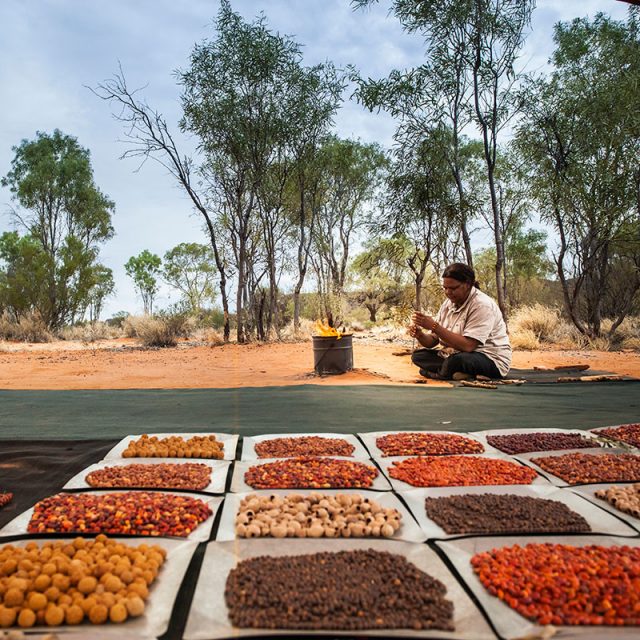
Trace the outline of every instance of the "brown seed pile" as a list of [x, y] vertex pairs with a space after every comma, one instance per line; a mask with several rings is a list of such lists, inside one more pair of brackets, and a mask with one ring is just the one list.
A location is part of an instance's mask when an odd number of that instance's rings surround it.
[[4, 507], [7, 504], [11, 501], [13, 497], [13, 493], [9, 492], [0, 492], [0, 508]]
[[637, 518], [640, 518], [640, 483], [625, 487], [619, 487], [613, 486], [606, 489], [602, 489], [595, 492], [596, 497], [605, 500], [622, 512], [627, 513]]
[[435, 522], [448, 534], [522, 533], [567, 532], [575, 533], [590, 532], [591, 528], [584, 518], [570, 509], [566, 504], [555, 500], [509, 494], [480, 494], [476, 495], [457, 495], [425, 499], [425, 506], [428, 517]]
[[299, 457], [251, 466], [244, 476], [245, 483], [256, 489], [291, 488], [369, 488], [379, 473], [375, 467], [361, 462], [320, 457]]
[[446, 588], [441, 582], [420, 570], [401, 556], [369, 549], [279, 557], [262, 556], [242, 561], [229, 574], [226, 585], [225, 598], [231, 622], [235, 627], [248, 628], [307, 630], [426, 629], [453, 630], [453, 603], [445, 598]]
[[482, 444], [474, 439], [454, 434], [438, 433], [402, 432], [395, 434], [389, 434], [376, 438], [376, 445], [382, 452], [383, 456], [432, 455], [468, 454], [485, 452]]
[[139, 439], [130, 442], [122, 454], [123, 458], [140, 457], [200, 458], [215, 459], [224, 459], [224, 445], [212, 435], [206, 436], [194, 436], [185, 440], [179, 436], [171, 436], [160, 438], [143, 434]]
[[614, 440], [620, 441], [635, 447], [640, 447], [640, 423], [631, 423], [615, 427], [611, 427], [598, 431], [598, 435], [604, 436]]
[[550, 456], [530, 459], [532, 463], [536, 464], [546, 471], [560, 478], [569, 484], [612, 482], [627, 482], [640, 481], [640, 456], [629, 454], [597, 454], [571, 453], [558, 456]]
[[87, 620], [93, 624], [120, 623], [143, 614], [149, 589], [165, 559], [166, 552], [162, 547], [144, 544], [135, 546], [113, 541], [102, 534], [93, 539], [60, 540], [41, 544], [30, 542], [24, 547], [16, 547], [10, 544], [0, 547], [0, 627], [18, 626], [28, 628], [37, 625], [75, 625]]
[[375, 501], [357, 494], [325, 494], [313, 492], [308, 495], [292, 494], [283, 497], [251, 494], [242, 500], [235, 520], [236, 536], [249, 538], [270, 536], [275, 538], [294, 537], [304, 538], [369, 537], [392, 537], [400, 527], [402, 515], [395, 509], [382, 507]]
[[101, 488], [127, 488], [131, 487], [144, 488], [170, 488], [196, 490], [201, 491], [211, 483], [211, 467], [201, 463], [159, 463], [157, 464], [134, 464], [123, 466], [108, 467], [90, 472], [85, 479], [89, 486]]
[[301, 456], [338, 456], [351, 457], [355, 447], [344, 439], [338, 438], [330, 438], [315, 436], [302, 436], [300, 437], [285, 437], [266, 440], [255, 444], [255, 452], [259, 458], [287, 458]]
[[570, 433], [556, 433], [534, 432], [516, 434], [494, 435], [487, 436], [487, 440], [490, 445], [508, 454], [517, 454], [529, 452], [600, 447], [599, 443], [580, 434]]

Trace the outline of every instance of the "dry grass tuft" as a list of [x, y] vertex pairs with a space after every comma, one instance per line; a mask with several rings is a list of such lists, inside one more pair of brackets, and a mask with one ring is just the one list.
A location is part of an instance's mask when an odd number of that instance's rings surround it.
[[540, 342], [553, 342], [562, 323], [558, 310], [537, 303], [530, 306], [523, 306], [515, 311], [510, 320], [510, 329], [513, 336], [523, 332], [529, 332], [535, 335]]
[[66, 341], [79, 341], [87, 343], [95, 342], [96, 340], [113, 339], [120, 336], [120, 330], [110, 326], [103, 322], [96, 322], [83, 325], [64, 327], [58, 334], [59, 338]]
[[531, 329], [523, 329], [516, 331], [512, 331], [510, 335], [510, 341], [513, 349], [526, 350], [532, 351], [540, 349], [540, 341], [537, 335]]
[[298, 331], [294, 330], [293, 321], [289, 322], [282, 330], [280, 333], [280, 340], [284, 342], [299, 342], [308, 340], [314, 333], [315, 322], [306, 318], [300, 318], [300, 325]]
[[7, 314], [0, 315], [0, 340], [41, 343], [51, 342], [54, 338], [38, 313], [32, 313], [20, 318], [17, 322], [10, 319]]
[[196, 341], [202, 342], [211, 347], [221, 346], [225, 344], [223, 334], [223, 332], [211, 327], [205, 327], [194, 331], [192, 336]]

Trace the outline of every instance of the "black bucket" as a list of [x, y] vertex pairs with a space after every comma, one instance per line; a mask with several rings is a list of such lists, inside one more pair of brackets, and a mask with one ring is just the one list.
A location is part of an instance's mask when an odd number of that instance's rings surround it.
[[318, 375], [341, 374], [353, 369], [353, 361], [352, 334], [342, 334], [342, 337], [338, 338], [334, 336], [312, 336], [313, 341], [314, 361], [314, 370]]

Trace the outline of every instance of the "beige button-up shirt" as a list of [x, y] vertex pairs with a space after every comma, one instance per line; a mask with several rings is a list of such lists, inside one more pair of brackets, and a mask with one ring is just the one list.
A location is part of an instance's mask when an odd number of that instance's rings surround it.
[[512, 350], [504, 321], [500, 309], [493, 299], [475, 287], [470, 292], [465, 302], [458, 308], [447, 298], [441, 306], [435, 319], [438, 324], [451, 331], [476, 340], [480, 343], [475, 351], [484, 354], [494, 362], [502, 376], [506, 376], [510, 368], [512, 356]]

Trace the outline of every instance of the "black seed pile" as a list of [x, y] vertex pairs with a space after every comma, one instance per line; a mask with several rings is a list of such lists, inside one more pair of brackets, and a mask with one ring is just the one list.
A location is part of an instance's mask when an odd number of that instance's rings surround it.
[[453, 603], [445, 598], [446, 588], [441, 582], [420, 570], [401, 556], [369, 549], [279, 557], [262, 556], [242, 561], [230, 573], [226, 583], [225, 598], [231, 622], [235, 627], [250, 628], [307, 630], [423, 629], [453, 630]]
[[509, 494], [467, 494], [425, 499], [425, 507], [428, 517], [435, 522], [448, 534], [520, 533], [549, 532], [568, 532], [575, 533], [590, 532], [591, 528], [584, 518], [570, 509], [566, 504], [554, 500]]
[[572, 433], [556, 433], [535, 432], [531, 433], [496, 435], [487, 435], [487, 442], [492, 446], [508, 454], [517, 454], [538, 451], [545, 451], [571, 449], [600, 447], [599, 443], [580, 434]]

